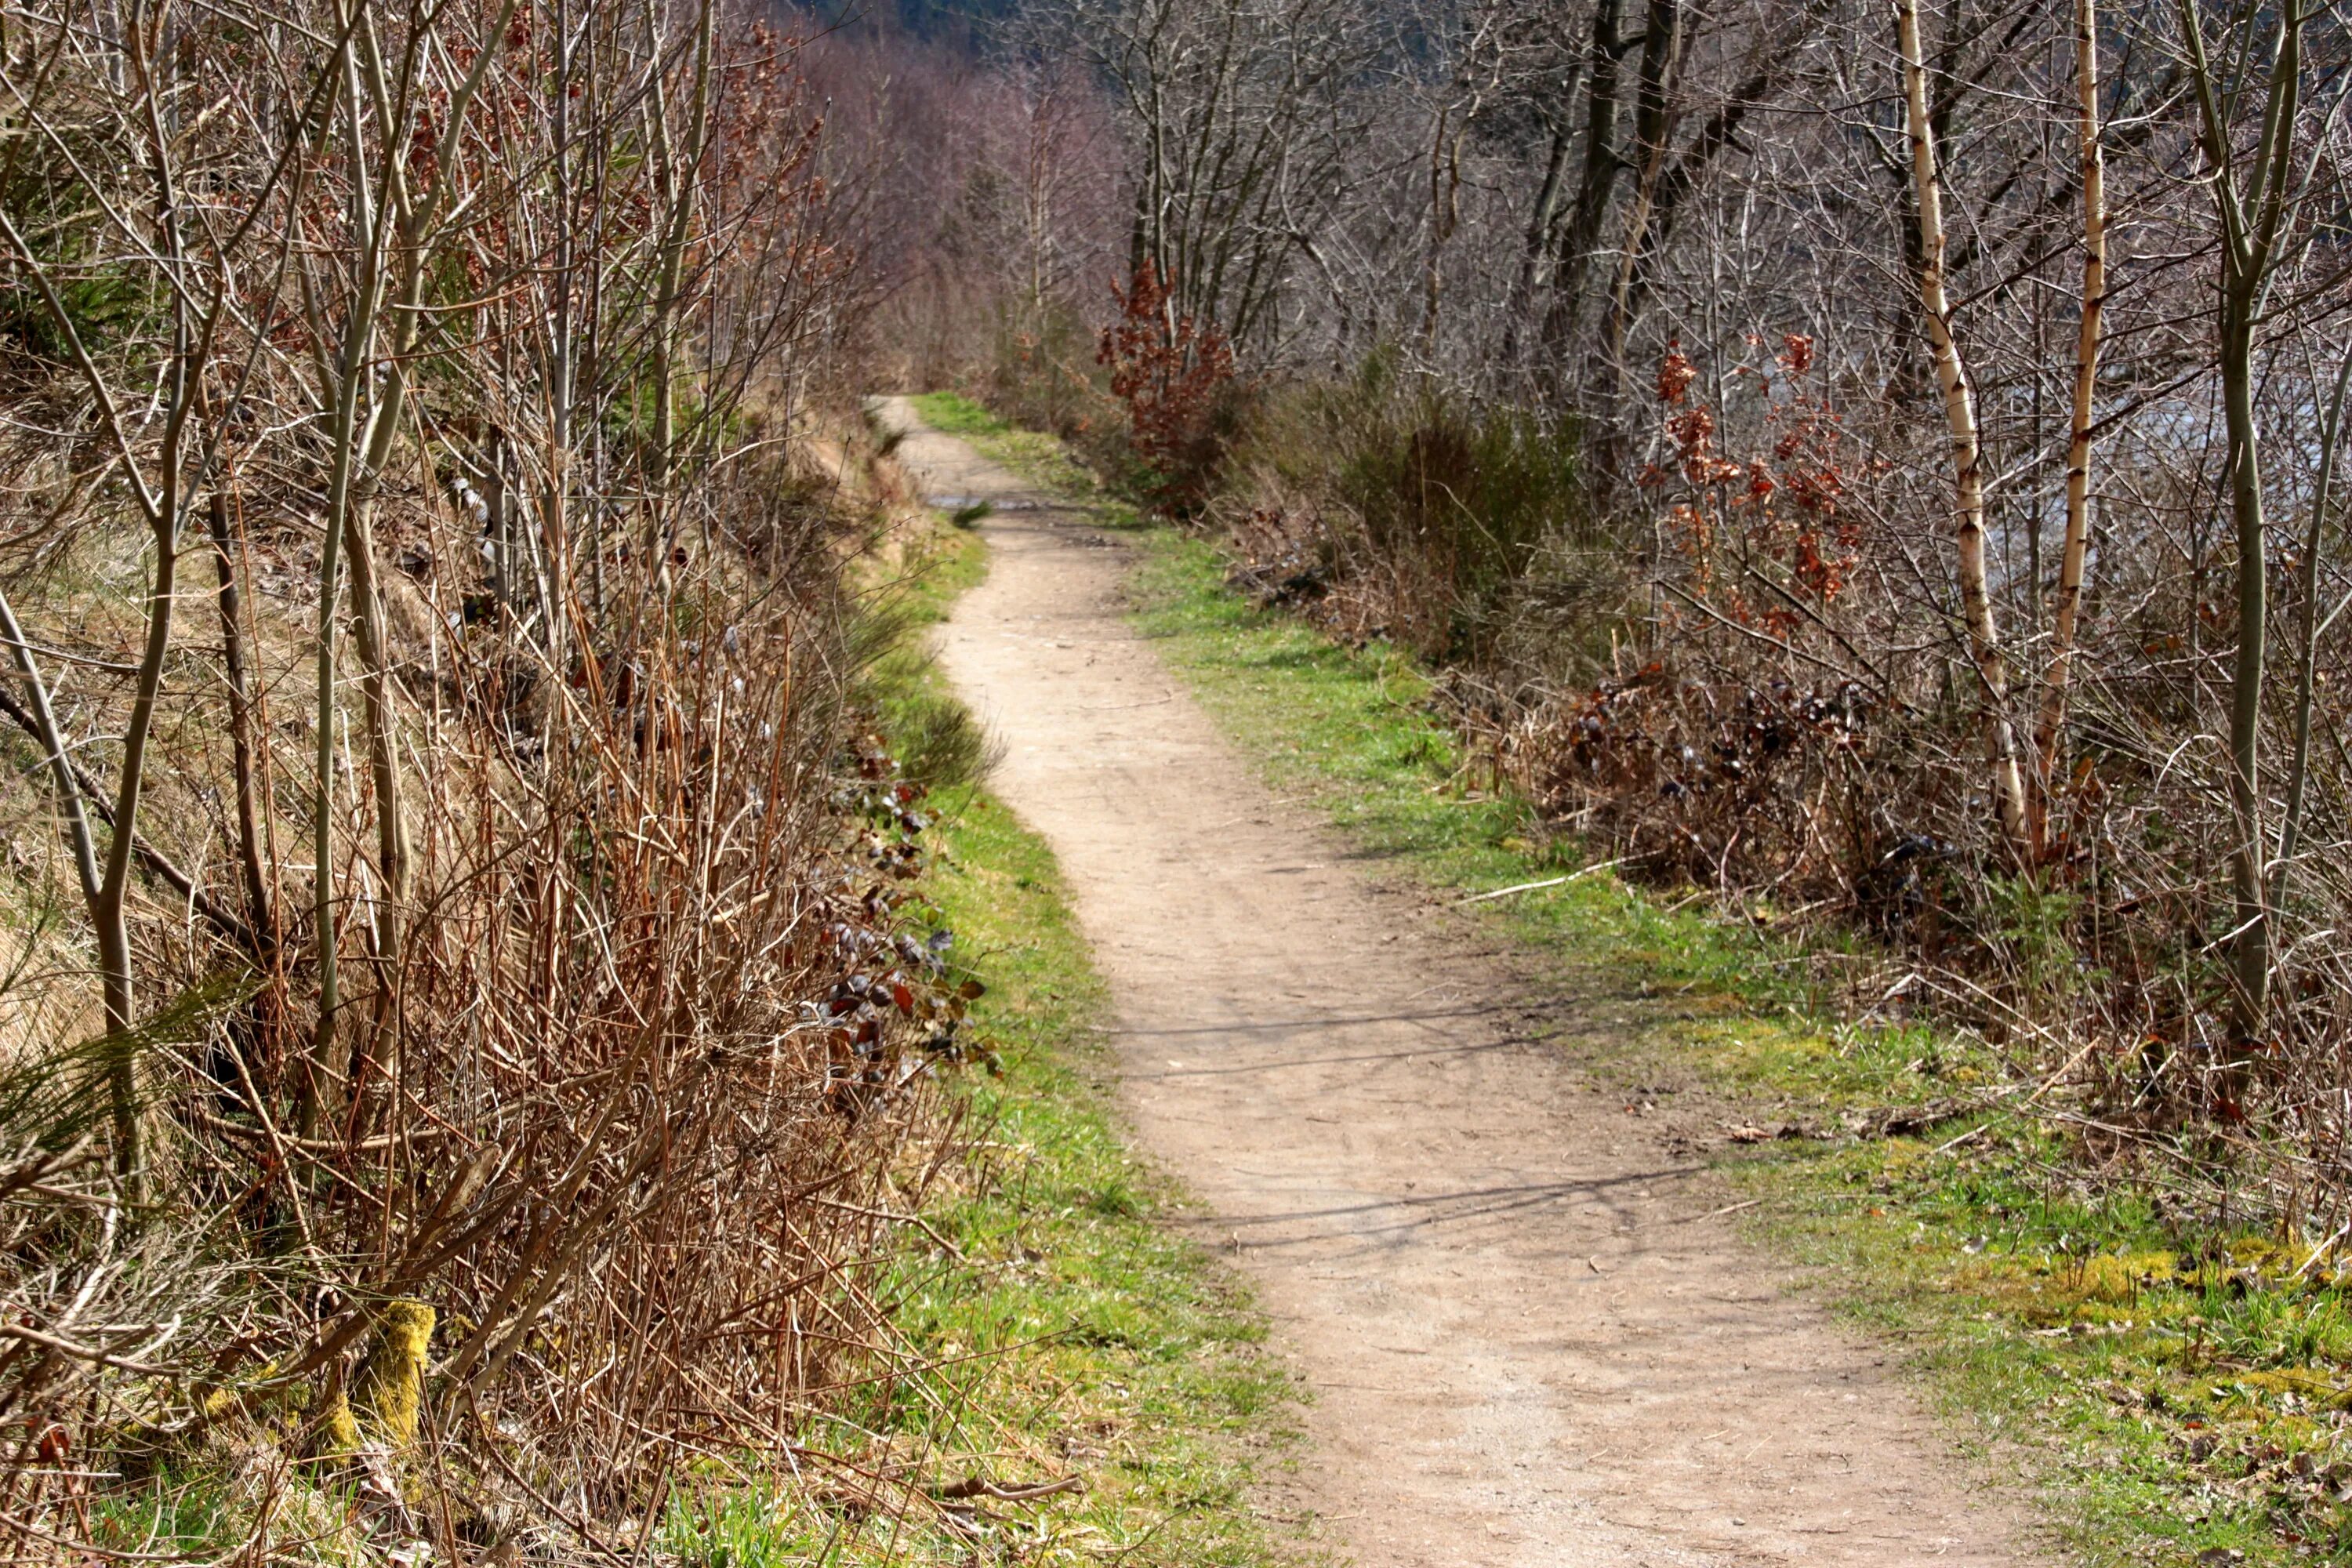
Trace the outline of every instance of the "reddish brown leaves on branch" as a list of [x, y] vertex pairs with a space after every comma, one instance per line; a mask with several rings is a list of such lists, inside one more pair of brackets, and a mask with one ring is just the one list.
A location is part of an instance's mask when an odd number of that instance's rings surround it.
[[1696, 371], [1688, 358], [1681, 352], [1678, 340], [1671, 341], [1660, 372], [1657, 384], [1658, 396], [1661, 402], [1670, 406], [1679, 405], [1696, 376]]
[[[1857, 521], [1840, 511], [1845, 481], [1837, 418], [1824, 398], [1795, 395], [1770, 399], [1771, 374], [1747, 365], [1734, 368], [1734, 377], [1752, 377], [1768, 396], [1763, 423], [1773, 434], [1769, 452], [1734, 458], [1718, 449], [1718, 417], [1710, 406], [1688, 400], [1696, 372], [1677, 345], [1670, 344], [1656, 382], [1659, 400], [1667, 408], [1660, 429], [1673, 449], [1671, 459], [1647, 467], [1640, 482], [1652, 490], [1678, 485], [1685, 493], [1665, 511], [1665, 538], [1687, 563], [1688, 591], [1726, 619], [1786, 638], [1794, 635], [1806, 617], [1789, 599], [1801, 597], [1824, 608], [1842, 592], [1860, 542]], [[1753, 594], [1755, 584], [1734, 581], [1717, 589], [1718, 554], [1727, 543], [1752, 578], [1761, 560], [1782, 561], [1788, 573], [1778, 593]], [[1812, 367], [1812, 339], [1791, 332], [1772, 362], [1782, 378], [1797, 382]]]
[[1172, 298], [1152, 262], [1145, 261], [1124, 289], [1114, 280], [1111, 290], [1121, 310], [1118, 320], [1099, 331], [1097, 362], [1110, 370], [1110, 392], [1128, 408], [1130, 447], [1147, 471], [1143, 481], [1156, 509], [1176, 517], [1192, 514], [1205, 499], [1218, 454], [1213, 421], [1222, 393], [1235, 376], [1232, 345], [1215, 327], [1177, 313]]

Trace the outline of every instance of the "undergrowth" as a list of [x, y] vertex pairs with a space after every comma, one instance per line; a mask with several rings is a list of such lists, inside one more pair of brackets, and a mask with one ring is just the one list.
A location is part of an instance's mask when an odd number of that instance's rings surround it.
[[[1201, 539], [1139, 524], [1122, 503], [1069, 487], [1108, 525], [1138, 531], [1137, 624], [1276, 789], [1318, 806], [1368, 862], [1455, 900], [1538, 883], [1475, 908], [1569, 998], [1562, 1016], [1615, 1006], [1625, 1028], [1574, 1037], [1580, 1059], [1642, 1116], [1678, 1089], [1717, 1103], [1727, 1136], [1709, 1154], [1756, 1205], [1746, 1215], [1758, 1241], [1822, 1268], [1822, 1295], [1848, 1316], [1910, 1347], [1970, 1451], [2036, 1476], [2046, 1519], [2084, 1563], [2352, 1563], [2352, 1308], [2326, 1242], [2295, 1224], [2252, 1232], [2222, 1214], [2180, 1214], [2128, 1184], [2102, 1183], [2078, 1120], [1982, 1040], [1874, 1014], [1848, 986], [1840, 955], [1785, 940], [1759, 905], [1726, 916], [1705, 899], [1667, 900], [1629, 889], [1478, 780], [1413, 662], [1384, 643], [1349, 648], [1227, 591], [1225, 559]], [[1036, 440], [955, 399], [929, 398], [924, 413], [1035, 479], [1050, 479]], [[1915, 1135], [1877, 1136], [1908, 1108], [1922, 1121]]]

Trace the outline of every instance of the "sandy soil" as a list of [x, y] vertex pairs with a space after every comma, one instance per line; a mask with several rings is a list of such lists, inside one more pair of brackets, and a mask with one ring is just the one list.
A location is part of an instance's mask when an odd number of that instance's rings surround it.
[[1125, 551], [894, 402], [887, 416], [912, 431], [898, 451], [930, 497], [992, 499], [991, 575], [961, 602], [940, 643], [947, 671], [1004, 746], [996, 787], [1055, 849], [1114, 996], [1126, 1107], [1143, 1147], [1180, 1175], [1203, 1206], [1189, 1222], [1255, 1280], [1278, 1346], [1312, 1390], [1307, 1454], [1259, 1505], [1312, 1518], [1315, 1535], [1366, 1568], [1580, 1568], [1584, 1565], [2018, 1563], [2035, 1560], [2019, 1508], [1979, 1488], [1878, 1351], [1787, 1289], [1788, 1271], [1740, 1243], [1702, 1163], [1577, 1074], [1576, 1040], [1612, 1026], [1605, 1002], [1557, 999], [1544, 1045], [1526, 1042], [1528, 998], [1422, 900], [1384, 888], [1307, 814], [1281, 804], [1231, 750], [1124, 617]]

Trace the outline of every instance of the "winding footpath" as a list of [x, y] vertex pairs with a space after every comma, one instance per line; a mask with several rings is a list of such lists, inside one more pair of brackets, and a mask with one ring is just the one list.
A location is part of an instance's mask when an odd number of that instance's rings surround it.
[[2019, 1564], [2040, 1561], [2019, 1508], [1979, 1487], [1879, 1352], [1785, 1289], [1788, 1271], [1739, 1242], [1705, 1166], [1580, 1081], [1572, 1062], [1579, 1034], [1615, 1028], [1601, 999], [1547, 1001], [1554, 1037], [1528, 1044], [1513, 987], [1423, 902], [1382, 887], [1321, 824], [1274, 797], [1129, 625], [1122, 593], [1129, 552], [891, 399], [883, 417], [909, 431], [898, 454], [930, 496], [991, 500], [989, 577], [959, 604], [939, 643], [948, 674], [1003, 746], [995, 787], [1053, 845], [1114, 998], [1124, 1105], [1143, 1150], [1176, 1173], [1202, 1205], [1187, 1222], [1255, 1281], [1281, 1352], [1312, 1392], [1305, 1453], [1256, 1505], [1311, 1521], [1316, 1539], [1365, 1568], [1557, 1568], [1780, 1564]]

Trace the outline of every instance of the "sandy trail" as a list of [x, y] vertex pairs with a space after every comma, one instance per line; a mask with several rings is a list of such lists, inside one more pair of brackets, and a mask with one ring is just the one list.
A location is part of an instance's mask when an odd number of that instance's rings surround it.
[[1206, 1207], [1192, 1222], [1255, 1280], [1280, 1348], [1313, 1391], [1307, 1455], [1261, 1505], [1314, 1514], [1318, 1536], [1366, 1568], [1576, 1568], [1583, 1565], [2016, 1563], [2029, 1561], [2017, 1510], [1978, 1489], [1883, 1356], [1783, 1289], [1785, 1272], [1738, 1242], [1700, 1162], [1662, 1150], [1652, 1129], [1579, 1082], [1562, 1047], [1516, 1041], [1512, 990], [1404, 896], [1378, 889], [1321, 826], [1274, 799], [1124, 618], [1126, 551], [893, 401], [885, 416], [910, 431], [898, 452], [931, 497], [992, 499], [991, 574], [960, 603], [940, 642], [948, 673], [1005, 747], [996, 787], [1056, 851], [1114, 997], [1124, 1100], [1144, 1148], [1176, 1172]]

